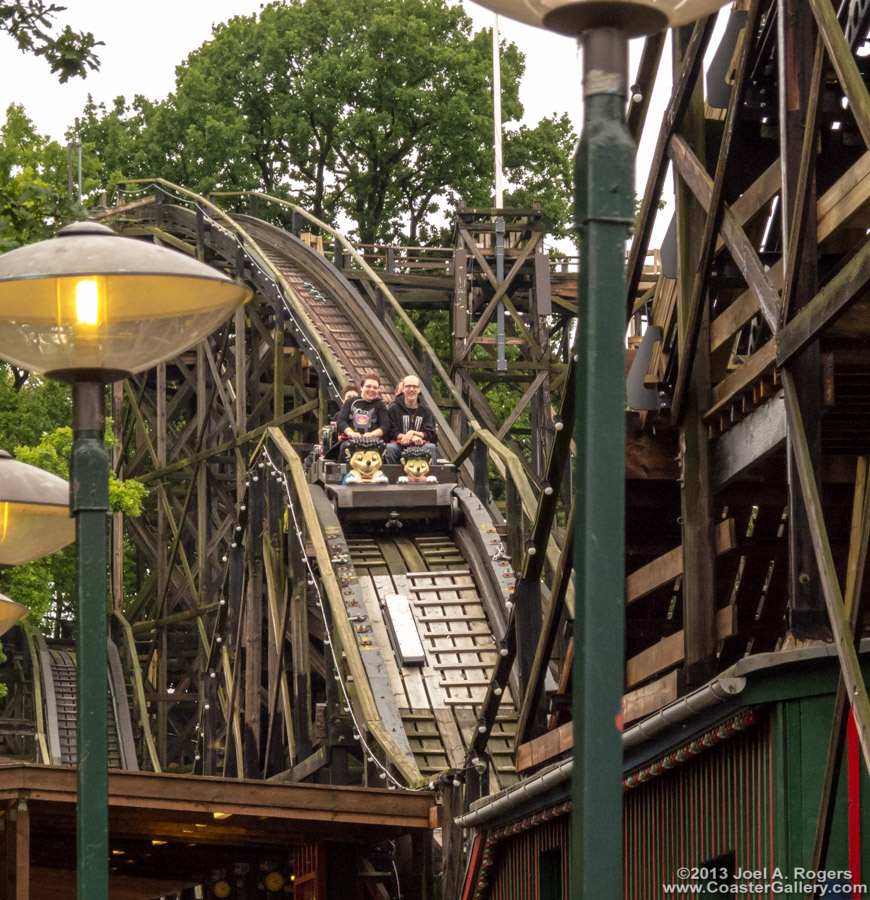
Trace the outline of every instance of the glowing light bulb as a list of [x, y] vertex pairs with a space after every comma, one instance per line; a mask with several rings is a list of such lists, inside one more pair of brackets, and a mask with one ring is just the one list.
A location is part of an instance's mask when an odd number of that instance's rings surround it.
[[86, 280], [76, 283], [76, 315], [78, 324], [85, 325], [97, 325], [99, 321], [99, 302], [97, 281], [91, 280]]

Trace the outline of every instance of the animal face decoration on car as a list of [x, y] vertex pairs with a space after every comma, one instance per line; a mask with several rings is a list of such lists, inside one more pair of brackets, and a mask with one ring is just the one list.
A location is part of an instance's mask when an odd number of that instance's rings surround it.
[[399, 477], [396, 483], [437, 483], [437, 478], [429, 474], [430, 468], [430, 456], [428, 451], [421, 447], [411, 446], [402, 449], [401, 462], [404, 468], [405, 475]]
[[383, 461], [384, 442], [378, 438], [361, 438], [345, 442], [345, 451], [351, 471], [344, 476], [341, 484], [381, 484], [388, 483], [388, 478], [380, 471]]

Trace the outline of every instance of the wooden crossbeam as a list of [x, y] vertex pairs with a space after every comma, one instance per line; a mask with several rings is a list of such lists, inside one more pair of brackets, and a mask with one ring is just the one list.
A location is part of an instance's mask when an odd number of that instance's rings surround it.
[[624, 723], [628, 724], [641, 718], [676, 700], [679, 695], [680, 683], [680, 670], [674, 670], [656, 681], [628, 693], [623, 698], [622, 711]]
[[627, 270], [626, 316], [630, 318], [641, 277], [651, 234], [651, 227], [662, 192], [667, 171], [666, 152], [672, 136], [681, 123], [690, 100], [701, 69], [704, 54], [712, 32], [715, 17], [708, 17], [696, 23], [685, 56], [683, 65], [663, 119], [651, 165], [629, 258]]
[[[627, 606], [672, 581], [683, 572], [682, 547], [677, 547], [627, 576], [625, 580], [625, 602]], [[719, 523], [715, 530], [715, 543], [717, 555], [721, 555], [737, 547], [735, 520], [730, 518]]]
[[636, 143], [640, 140], [652, 96], [655, 79], [661, 58], [667, 32], [664, 30], [646, 37], [641, 57], [635, 78], [636, 83], [640, 89], [640, 100], [631, 99], [626, 116], [626, 126]]
[[858, 69], [853, 52], [848, 44], [833, 7], [829, 0], [809, 0], [810, 6], [829, 54], [830, 59], [845, 94], [849, 101], [849, 105], [866, 147], [870, 148], [870, 94]]
[[870, 240], [865, 239], [864, 244], [847, 264], [816, 295], [806, 306], [802, 308], [776, 337], [777, 363], [780, 367], [790, 362], [815, 340], [855, 303], [870, 281]]
[[544, 370], [539, 372], [515, 406], [504, 422], [496, 435], [497, 440], [503, 440], [516, 420], [531, 400], [536, 392], [547, 378], [548, 372]]
[[[764, 266], [761, 262], [755, 249], [729, 207], [724, 204], [722, 217], [721, 234], [731, 255], [756, 297], [759, 308], [774, 334], [779, 330], [779, 295], [770, 283]], [[713, 196], [713, 183], [706, 171], [685, 140], [679, 135], [673, 135], [669, 145], [669, 154], [681, 176], [704, 209], [709, 213]]]
[[535, 232], [526, 244], [520, 256], [516, 259], [504, 281], [500, 284], [466, 228], [460, 226], [460, 234], [496, 291], [482, 313], [454, 363], [456, 365], [466, 358], [470, 350], [490, 319], [500, 300], [510, 310], [515, 325], [527, 342], [536, 352], [536, 359], [541, 356], [541, 348], [523, 323], [517, 311], [509, 301], [506, 295], [508, 290], [530, 255], [535, 251], [542, 237], [541, 233]]
[[705, 307], [710, 265], [714, 254], [715, 242], [723, 215], [723, 193], [730, 160], [730, 150], [736, 126], [737, 114], [742, 106], [746, 83], [746, 75], [752, 43], [760, 11], [761, 0], [752, 0], [743, 36], [735, 81], [732, 88], [711, 191], [691, 297], [689, 302], [685, 333], [680, 348], [679, 368], [673, 395], [671, 414], [673, 421], [680, 422], [682, 418]]
[[712, 405], [704, 415], [705, 421], [709, 421], [723, 412], [726, 407], [736, 402], [744, 392], [748, 390], [755, 381], [774, 368], [776, 361], [776, 344], [775, 340], [770, 340], [757, 351], [745, 362], [713, 388], [712, 395]]
[[[860, 614], [862, 590], [870, 533], [870, 480], [868, 476], [868, 457], [860, 457], [857, 463], [844, 603], [853, 637]], [[835, 700], [827, 758], [813, 851], [813, 863], [818, 867], [826, 861], [834, 809], [846, 730], [846, 713], [848, 706], [845, 683], [841, 673]]]
[[[656, 675], [682, 663], [684, 659], [685, 632], [681, 630], [668, 636], [626, 661], [625, 685], [627, 689], [631, 689]], [[735, 605], [729, 605], [719, 610], [716, 615], [716, 632], [718, 640], [722, 640], [737, 633], [737, 609]]]
[[822, 37], [818, 34], [816, 44], [809, 96], [807, 100], [806, 118], [793, 205], [791, 228], [788, 234], [784, 284], [781, 305], [781, 321], [786, 323], [799, 283], [799, 263], [802, 259], [809, 221], [811, 176], [815, 171], [812, 166], [817, 150], [820, 101], [824, 56]]
[[787, 368], [782, 372], [791, 447], [806, 507], [812, 541], [818, 565], [821, 584], [843, 678], [851, 706], [866, 767], [870, 772], [870, 706], [851, 631], [849, 619], [837, 579], [835, 566], [824, 520], [820, 496], [812, 466], [794, 380]]

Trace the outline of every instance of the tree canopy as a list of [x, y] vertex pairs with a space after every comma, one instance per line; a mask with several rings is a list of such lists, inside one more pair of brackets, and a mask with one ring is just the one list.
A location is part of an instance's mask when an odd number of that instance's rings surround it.
[[[78, 204], [68, 197], [66, 168], [67, 164], [66, 149], [38, 133], [20, 105], [13, 104], [6, 110], [6, 118], [0, 127], [0, 252], [53, 236], [61, 225], [84, 217], [84, 212]], [[85, 160], [93, 175], [99, 164], [94, 160]], [[97, 185], [95, 178], [91, 183]]]
[[58, 35], [52, 32], [53, 24], [57, 14], [66, 11], [65, 7], [45, 3], [44, 0], [15, 0], [11, 2], [0, 1], [0, 30], [9, 34], [17, 43], [20, 50], [44, 57], [49, 64], [52, 72], [58, 74], [60, 83], [64, 83], [74, 76], [86, 77], [87, 71], [99, 69], [99, 61], [94, 52], [94, 47], [103, 45], [89, 32], [76, 32], [67, 24]]
[[[331, 222], [348, 217], [363, 244], [402, 236], [415, 243], [430, 234], [433, 214], [462, 196], [470, 206], [490, 205], [493, 176], [491, 35], [474, 31], [461, 6], [440, 0], [292, 0], [268, 4], [258, 15], [236, 17], [214, 29], [213, 36], [176, 69], [176, 90], [160, 104], [138, 96], [129, 103], [121, 96], [111, 108], [89, 102], [75, 129], [99, 156], [105, 181], [157, 174], [200, 192], [257, 189], [295, 199], [317, 216]], [[508, 180], [522, 179], [523, 196], [530, 195], [535, 182], [554, 193], [562, 178], [548, 169], [569, 166], [570, 150], [564, 154], [567, 120], [543, 120], [539, 127], [507, 131], [505, 153]], [[512, 43], [502, 49], [502, 109], [506, 124], [522, 117], [518, 89], [525, 58]], [[557, 234], [569, 222], [568, 191], [559, 210], [550, 202], [548, 210]], [[533, 152], [543, 147], [542, 165], [534, 167]]]

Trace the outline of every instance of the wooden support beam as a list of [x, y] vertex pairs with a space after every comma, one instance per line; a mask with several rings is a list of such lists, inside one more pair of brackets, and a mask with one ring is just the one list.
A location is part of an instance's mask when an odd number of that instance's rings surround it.
[[[710, 402], [711, 381], [709, 328], [710, 308], [706, 300], [706, 275], [717, 222], [727, 155], [726, 146], [718, 161], [719, 198], [714, 182], [707, 207], [703, 208], [679, 173], [675, 174], [676, 214], [678, 369], [676, 405], [672, 410], [672, 420], [679, 424], [680, 495], [683, 573], [682, 586], [683, 633], [687, 676], [692, 682], [704, 683], [713, 675], [716, 640], [715, 611], [716, 607], [715, 548], [710, 446], [702, 415]], [[695, 156], [706, 158], [706, 124], [703, 88], [699, 81], [687, 109], [680, 138]], [[685, 47], [685, 30], [677, 29], [672, 36], [675, 65]]]
[[540, 357], [540, 347], [523, 323], [516, 310], [507, 298], [507, 292], [531, 254], [536, 251], [543, 234], [536, 232], [527, 242], [521, 254], [513, 264], [504, 281], [499, 283], [470, 234], [464, 228], [460, 228], [460, 233], [467, 246], [483, 269], [495, 292], [465, 342], [459, 359], [454, 360], [455, 366], [467, 357], [479, 336], [488, 323], [499, 302], [503, 302], [510, 311], [516, 326], [532, 349], [537, 351], [536, 359]]
[[708, 17], [696, 23], [689, 46], [684, 56], [684, 61], [661, 125], [640, 210], [627, 268], [626, 319], [630, 318], [643, 269], [651, 235], [652, 225], [662, 192], [667, 171], [666, 152], [674, 132], [681, 124], [701, 69], [704, 53], [712, 33], [715, 17]]
[[642, 52], [636, 75], [636, 83], [640, 90], [641, 99], [637, 101], [632, 97], [629, 104], [626, 116], [626, 125], [636, 144], [640, 141], [652, 97], [653, 89], [665, 42], [666, 29], [645, 38]]
[[30, 815], [27, 798], [20, 796], [9, 803], [6, 810], [5, 829], [5, 856], [6, 880], [3, 895], [8, 900], [30, 900]]
[[682, 419], [703, 317], [709, 277], [709, 271], [723, 214], [723, 192], [729, 167], [731, 146], [736, 126], [737, 115], [742, 106], [746, 83], [746, 74], [754, 35], [761, 7], [761, 0], [752, 0], [745, 28], [734, 82], [731, 93], [709, 201], [706, 207], [707, 217], [705, 222], [688, 305], [684, 332], [680, 346], [679, 368], [673, 396], [671, 415], [673, 421], [679, 423]]
[[675, 670], [652, 683], [626, 694], [623, 698], [622, 710], [623, 720], [625, 724], [635, 721], [678, 699], [682, 672]]
[[[684, 659], [684, 633], [682, 630], [659, 640], [660, 641], [626, 661], [625, 685], [627, 690], [632, 689], [651, 678], [682, 663]], [[729, 605], [716, 612], [716, 637], [720, 641], [737, 633], [737, 610], [735, 605]]]
[[809, 4], [815, 18], [832, 64], [845, 94], [849, 101], [849, 105], [866, 147], [870, 149], [870, 94], [858, 69], [854, 54], [848, 44], [833, 7], [829, 0], [809, 0]]
[[818, 489], [812, 467], [795, 386], [790, 372], [786, 369], [782, 373], [791, 446], [806, 506], [813, 546], [816, 555], [824, 598], [844, 681], [851, 706], [866, 767], [870, 773], [870, 706], [850, 628], [849, 618], [845, 609], [825, 524]]
[[800, 282], [800, 273], [804, 268], [801, 263], [804, 256], [807, 233], [811, 227], [817, 232], [816, 218], [817, 210], [812, 207], [815, 196], [815, 160], [818, 142], [818, 125], [824, 57], [822, 38], [818, 34], [816, 44], [809, 94], [806, 104], [804, 130], [793, 196], [786, 183], [786, 206], [792, 205], [790, 230], [788, 235], [785, 271], [785, 282], [782, 293], [781, 320], [784, 324], [788, 319]]
[[[863, 604], [861, 600], [870, 532], [870, 480], [868, 476], [868, 457], [859, 457], [857, 464], [844, 601], [853, 640]], [[835, 701], [832, 722], [813, 850], [813, 870], [818, 871], [826, 861], [842, 759], [846, 733], [847, 709], [846, 686], [841, 672]]]
[[[779, 330], [779, 295], [770, 283], [766, 271], [755, 250], [733, 213], [726, 204], [723, 209], [721, 233], [728, 249], [755, 296], [760, 310], [774, 334]], [[673, 135], [669, 145], [669, 154], [679, 172], [703, 207], [709, 211], [712, 199], [713, 182], [685, 140], [680, 135]]]
[[849, 261], [782, 330], [776, 337], [777, 364], [780, 368], [791, 362], [808, 346], [815, 341], [845, 312], [856, 302], [870, 281], [870, 239], [865, 239], [863, 245]]
[[524, 393], [504, 422], [496, 435], [496, 439], [500, 441], [503, 440], [516, 420], [529, 403], [536, 392], [548, 377], [548, 371], [541, 371], [536, 376]]
[[521, 773], [541, 765], [564, 753], [573, 747], [573, 723], [569, 722], [563, 725], [520, 745], [517, 749], [515, 760], [516, 772]]
[[[627, 576], [625, 580], [625, 602], [627, 606], [672, 581], [683, 572], [683, 547], [677, 547]], [[737, 544], [735, 520], [731, 517], [719, 523], [715, 530], [715, 543], [717, 555], [721, 555], [736, 548]]]
[[550, 598], [550, 603], [547, 609], [528, 682], [528, 687], [522, 700], [516, 733], [516, 743], [521, 743], [533, 737], [536, 727], [536, 712], [540, 706], [544, 683], [544, 676], [551, 658], [565, 604], [565, 597], [571, 581], [571, 573], [574, 532], [574, 504], [572, 503], [564, 535], [559, 567], [556, 572]]
[[712, 389], [712, 405], [704, 414], [705, 421], [709, 421], [724, 413], [727, 407], [736, 402], [743, 393], [750, 388], [753, 382], [775, 367], [776, 359], [776, 344], [775, 340], [770, 340], [757, 351], [744, 363]]

